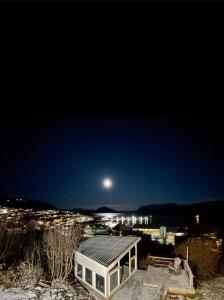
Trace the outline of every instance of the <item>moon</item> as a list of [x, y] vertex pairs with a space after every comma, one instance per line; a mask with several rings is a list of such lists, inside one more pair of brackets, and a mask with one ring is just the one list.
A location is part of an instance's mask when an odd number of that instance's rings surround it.
[[111, 179], [109, 178], [104, 178], [102, 182], [103, 187], [107, 189], [110, 189], [112, 187], [113, 183]]

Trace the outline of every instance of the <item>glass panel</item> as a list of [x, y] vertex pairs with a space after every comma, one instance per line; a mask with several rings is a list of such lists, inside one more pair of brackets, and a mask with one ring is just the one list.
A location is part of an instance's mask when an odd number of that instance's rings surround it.
[[127, 253], [120, 261], [120, 283], [124, 281], [129, 275], [129, 253]]
[[135, 248], [134, 246], [131, 250], [131, 257], [135, 256]]
[[82, 278], [83, 274], [82, 276], [82, 265], [78, 264], [77, 265], [77, 276], [81, 278]]
[[118, 286], [118, 271], [117, 271], [111, 275], [110, 278], [110, 292], [115, 288]]
[[86, 274], [85, 278], [86, 282], [87, 282], [92, 285], [92, 271], [87, 268], [86, 269]]
[[100, 276], [101, 275], [96, 274], [96, 289], [100, 291], [104, 294], [104, 277]]
[[136, 258], [132, 259], [131, 264], [131, 271], [132, 273], [135, 269], [135, 259]]
[[112, 273], [112, 271], [116, 269], [118, 266], [118, 262], [113, 268], [108, 271], [111, 273]]

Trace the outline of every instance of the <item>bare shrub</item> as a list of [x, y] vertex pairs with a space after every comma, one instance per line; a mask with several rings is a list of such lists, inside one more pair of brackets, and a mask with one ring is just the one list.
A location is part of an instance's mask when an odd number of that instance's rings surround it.
[[214, 276], [216, 272], [218, 264], [220, 260], [220, 253], [216, 247], [214, 240], [205, 239], [197, 237], [198, 238], [189, 238], [176, 247], [176, 254], [181, 256], [186, 257], [186, 250], [188, 245], [189, 257], [189, 263], [195, 272], [198, 279], [205, 279]]
[[35, 242], [31, 246], [26, 249], [24, 261], [20, 264], [19, 268], [20, 282], [22, 282], [22, 285], [36, 284], [43, 276], [43, 272], [41, 255], [41, 251], [39, 243]]
[[12, 231], [8, 230], [4, 224], [0, 224], [0, 263], [6, 259], [11, 253], [13, 248], [15, 248], [16, 239], [15, 235]]
[[48, 230], [44, 233], [43, 240], [43, 247], [46, 254], [49, 269], [52, 279], [60, 279], [65, 280], [71, 272], [74, 265], [74, 259], [75, 251], [78, 245], [81, 238], [81, 225], [77, 223], [74, 227], [72, 226], [66, 228], [62, 226], [54, 227], [56, 228]]
[[6, 288], [10, 288], [14, 286], [18, 279], [18, 272], [17, 274], [16, 270], [8, 270], [6, 271], [0, 271], [0, 284], [4, 286]]
[[30, 247], [26, 249], [25, 254], [25, 258], [20, 264], [17, 260], [16, 264], [12, 264], [9, 268], [0, 272], [0, 284], [1, 284], [7, 288], [11, 287], [16, 286], [28, 287], [36, 285], [37, 282], [42, 278], [43, 274], [43, 269], [41, 265], [41, 256], [40, 249], [39, 245], [35, 242]]

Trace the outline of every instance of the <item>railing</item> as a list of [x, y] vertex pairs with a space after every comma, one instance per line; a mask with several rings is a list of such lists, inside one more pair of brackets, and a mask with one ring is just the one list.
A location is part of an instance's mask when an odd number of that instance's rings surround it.
[[[151, 259], [153, 262], [153, 266], [158, 267], [168, 267], [170, 263], [174, 261], [176, 259], [172, 258], [160, 257], [152, 256], [148, 256], [148, 259]], [[193, 282], [194, 275], [193, 274], [190, 267], [189, 266], [188, 262], [185, 260], [183, 260], [184, 270], [185, 270], [187, 275], [189, 279], [189, 289], [194, 289]]]
[[174, 258], [160, 257], [152, 256], [148, 256], [148, 259], [152, 259], [153, 263], [154, 266], [157, 267], [168, 267], [169, 264], [174, 261]]
[[184, 261], [184, 268], [186, 272], [187, 276], [188, 275], [190, 283], [189, 286], [190, 289], [193, 289], [194, 288], [193, 284], [193, 280], [194, 276], [189, 266], [187, 261], [185, 259]]

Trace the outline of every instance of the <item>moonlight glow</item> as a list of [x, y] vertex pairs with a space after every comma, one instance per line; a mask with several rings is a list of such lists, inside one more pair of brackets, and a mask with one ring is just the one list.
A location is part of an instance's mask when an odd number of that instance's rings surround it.
[[105, 178], [104, 180], [103, 178], [102, 184], [104, 188], [108, 189], [112, 187], [113, 183], [111, 179], [109, 178]]

